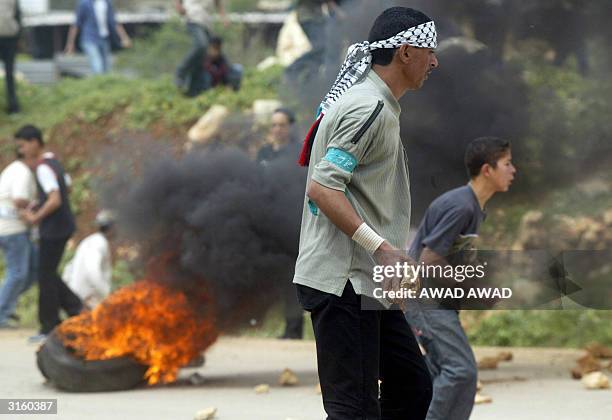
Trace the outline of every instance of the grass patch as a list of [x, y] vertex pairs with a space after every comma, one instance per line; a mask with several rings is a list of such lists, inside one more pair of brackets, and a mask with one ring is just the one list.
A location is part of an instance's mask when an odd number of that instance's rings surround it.
[[[242, 90], [238, 92], [222, 87], [208, 91], [195, 98], [187, 98], [177, 91], [169, 76], [156, 79], [133, 79], [116, 75], [99, 76], [81, 80], [65, 79], [53, 86], [39, 86], [20, 84], [18, 92], [24, 111], [16, 116], [8, 116], [0, 113], [0, 137], [8, 140], [20, 125], [34, 123], [46, 131], [70, 119], [80, 121], [87, 124], [94, 124], [102, 118], [117, 113], [120, 126], [126, 129], [145, 129], [154, 123], [160, 123], [170, 129], [184, 126], [196, 120], [213, 104], [223, 104], [235, 112], [249, 109], [256, 98], [272, 99], [277, 97], [276, 87], [280, 82], [281, 68], [276, 68], [263, 72], [252, 70], [246, 72]], [[0, 87], [0, 102], [4, 99], [4, 88]], [[12, 147], [11, 142], [4, 142], [3, 148]]]
[[[475, 345], [500, 346], [557, 347], [579, 348], [593, 341], [597, 341], [608, 346], [612, 346], [612, 330], [610, 326], [612, 322], [612, 311], [582, 310], [544, 311], [515, 310], [515, 311], [502, 311], [485, 314], [481, 313], [484, 317], [469, 328], [467, 332], [471, 343]], [[465, 312], [467, 318], [478, 316]]]

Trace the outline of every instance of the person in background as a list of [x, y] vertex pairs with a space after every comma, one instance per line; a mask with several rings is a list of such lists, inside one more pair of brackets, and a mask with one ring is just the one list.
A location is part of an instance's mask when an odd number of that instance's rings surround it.
[[[266, 143], [260, 150], [257, 156], [257, 160], [260, 164], [265, 165], [283, 155], [295, 156], [299, 147], [299, 143], [295, 138], [295, 126], [296, 120], [295, 115], [290, 109], [284, 108], [278, 108], [272, 113], [270, 132]], [[283, 334], [278, 338], [283, 339], [303, 339], [303, 317], [304, 311], [297, 298], [296, 289], [291, 280], [283, 281], [282, 296], [284, 307], [285, 326]]]
[[277, 157], [289, 147], [299, 148], [300, 145], [296, 138], [295, 127], [296, 120], [295, 115], [290, 109], [284, 108], [278, 108], [272, 113], [270, 131], [265, 143], [259, 151], [257, 157], [257, 161], [263, 165]]
[[241, 64], [231, 64], [223, 53], [222, 48], [223, 42], [221, 38], [216, 36], [211, 38], [208, 53], [204, 60], [204, 77], [203, 90], [220, 85], [226, 85], [231, 87], [237, 92], [240, 88], [243, 71]]
[[19, 5], [17, 0], [0, 0], [0, 58], [4, 64], [7, 104], [7, 114], [18, 113], [20, 109], [17, 96], [14, 75], [15, 58], [16, 58], [18, 42], [21, 29], [21, 15]]
[[319, 51], [325, 49], [326, 37], [326, 20], [330, 13], [340, 9], [334, 0], [297, 0], [295, 7], [297, 13], [298, 21], [304, 32], [310, 41], [313, 51]]
[[69, 191], [64, 170], [61, 164], [53, 154], [46, 151], [41, 130], [31, 125], [25, 125], [15, 134], [19, 147], [19, 151], [29, 163], [34, 171], [37, 185], [39, 206], [36, 210], [26, 209], [21, 211], [21, 218], [32, 226], [38, 226], [40, 239], [39, 250], [38, 280], [39, 284], [39, 308], [40, 334], [30, 338], [32, 342], [42, 341], [60, 322], [60, 308], [64, 309], [70, 317], [76, 315], [83, 309], [81, 301], [62, 280], [58, 273], [58, 268], [68, 241], [75, 231], [76, 227], [69, 200]]
[[185, 18], [187, 29], [192, 38], [192, 46], [177, 68], [175, 75], [175, 84], [181, 91], [189, 96], [193, 96], [197, 94], [196, 90], [203, 73], [202, 64], [206, 56], [211, 34], [210, 27], [212, 23], [212, 10], [214, 5], [227, 27], [228, 23], [222, 0], [175, 0], [175, 7], [178, 13]]
[[91, 310], [109, 295], [111, 289], [112, 271], [112, 261], [109, 242], [113, 237], [115, 220], [113, 214], [107, 210], [102, 210], [96, 217], [95, 221], [98, 231], [84, 238], [77, 247], [74, 257], [66, 266], [63, 273], [63, 280], [69, 287], [81, 300], [85, 308]]
[[123, 26], [117, 22], [111, 0], [79, 0], [76, 11], [76, 23], [70, 28], [65, 49], [66, 55], [74, 52], [77, 35], [80, 34], [80, 47], [87, 56], [94, 74], [102, 74], [111, 71], [111, 40], [118, 35], [122, 48], [130, 48], [131, 40]]
[[23, 160], [23, 156], [18, 153], [16, 159], [4, 169], [0, 175], [0, 249], [4, 255], [5, 265], [5, 278], [0, 288], [0, 328], [10, 328], [14, 327], [11, 322], [19, 295], [27, 289], [32, 249], [32, 245], [29, 238], [29, 227], [19, 217], [19, 210], [27, 208], [35, 198], [36, 190], [33, 173]]

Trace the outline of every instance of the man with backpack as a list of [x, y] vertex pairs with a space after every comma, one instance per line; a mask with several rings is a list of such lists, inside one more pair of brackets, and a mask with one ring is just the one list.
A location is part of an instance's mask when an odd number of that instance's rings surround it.
[[66, 244], [76, 229], [74, 217], [70, 207], [69, 198], [69, 188], [64, 170], [61, 164], [52, 153], [45, 153], [45, 147], [41, 131], [36, 126], [26, 125], [15, 134], [20, 152], [30, 162], [35, 173], [39, 205], [37, 210], [24, 210], [21, 214], [23, 219], [31, 225], [38, 225], [40, 238], [39, 275], [39, 307], [40, 335], [33, 337], [33, 341], [43, 340], [55, 327], [61, 323], [59, 311], [62, 307], [70, 317], [76, 315], [82, 310], [82, 304], [80, 300], [62, 280], [58, 272], [58, 267], [62, 258]]

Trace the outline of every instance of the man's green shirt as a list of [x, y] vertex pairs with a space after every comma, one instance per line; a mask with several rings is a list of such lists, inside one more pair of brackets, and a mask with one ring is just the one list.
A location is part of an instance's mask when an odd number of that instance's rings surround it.
[[[400, 137], [399, 113], [402, 109], [386, 84], [374, 71], [370, 70], [364, 79], [349, 89], [327, 112], [321, 122], [312, 149], [307, 182], [316, 182], [326, 187], [344, 192], [359, 216], [373, 229], [391, 244], [400, 249], [406, 249], [410, 224], [411, 205], [409, 183], [408, 163]], [[299, 251], [294, 279], [294, 283], [303, 285], [340, 296], [349, 280], [357, 294], [372, 295], [372, 289], [376, 286], [372, 279], [373, 258], [368, 252], [341, 231], [306, 197], [304, 202]]]

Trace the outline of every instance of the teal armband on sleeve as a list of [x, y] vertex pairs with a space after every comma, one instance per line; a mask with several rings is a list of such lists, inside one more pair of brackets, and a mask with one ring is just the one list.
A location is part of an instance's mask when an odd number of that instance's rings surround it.
[[352, 173], [356, 167], [358, 163], [357, 159], [350, 153], [340, 149], [336, 148], [329, 148], [324, 158], [327, 161], [333, 164], [343, 170], [347, 172]]

